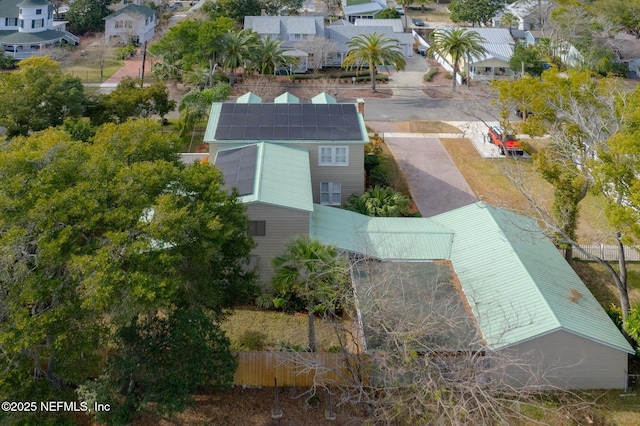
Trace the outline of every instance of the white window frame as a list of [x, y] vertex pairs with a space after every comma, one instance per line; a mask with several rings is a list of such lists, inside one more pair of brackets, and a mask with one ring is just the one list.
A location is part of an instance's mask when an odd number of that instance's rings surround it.
[[325, 205], [341, 205], [341, 182], [320, 182], [320, 204]]
[[349, 146], [319, 146], [318, 151], [318, 166], [349, 166]]

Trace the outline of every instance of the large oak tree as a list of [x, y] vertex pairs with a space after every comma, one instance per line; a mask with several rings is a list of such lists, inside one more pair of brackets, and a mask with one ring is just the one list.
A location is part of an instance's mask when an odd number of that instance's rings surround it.
[[[177, 140], [162, 133], [159, 125], [150, 119], [103, 125], [89, 142], [74, 141], [65, 131], [52, 129], [11, 140], [0, 147], [0, 354], [0, 400], [70, 400], [76, 387], [82, 390], [82, 399], [111, 404], [112, 410], [101, 422], [127, 418], [134, 411], [154, 406], [161, 411], [180, 410], [199, 386], [229, 386], [235, 366], [228, 341], [218, 326], [224, 309], [252, 292], [253, 280], [243, 266], [252, 245], [242, 204], [222, 187], [222, 174], [210, 164], [183, 165], [177, 157]], [[23, 424], [43, 424], [42, 413], [35, 418], [22, 419]]]

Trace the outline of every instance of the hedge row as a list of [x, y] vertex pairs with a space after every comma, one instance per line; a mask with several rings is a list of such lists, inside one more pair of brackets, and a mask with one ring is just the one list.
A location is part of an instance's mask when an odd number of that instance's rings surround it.
[[[327, 79], [345, 79], [351, 82], [353, 77], [356, 77], [356, 82], [370, 81], [370, 77], [368, 73], [367, 74], [361, 73], [359, 74], [355, 72], [341, 72], [343, 73], [329, 74], [294, 74], [288, 77], [292, 82], [306, 80]], [[376, 77], [376, 81], [387, 82], [389, 77], [383, 74], [377, 74]]]

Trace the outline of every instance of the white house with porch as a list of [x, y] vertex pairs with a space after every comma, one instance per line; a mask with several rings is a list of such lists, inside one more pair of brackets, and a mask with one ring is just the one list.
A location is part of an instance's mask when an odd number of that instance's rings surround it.
[[41, 56], [46, 54], [46, 49], [64, 42], [78, 44], [79, 40], [76, 36], [66, 31], [66, 23], [62, 21], [54, 21], [53, 16], [54, 7], [47, 0], [0, 0], [0, 44], [3, 50], [3, 54], [17, 59], [26, 59], [32, 56]]
[[[483, 40], [480, 44], [485, 48], [486, 53], [479, 56], [472, 56], [468, 61], [466, 57], [460, 61], [459, 68], [459, 73], [468, 74], [472, 80], [489, 80], [512, 77], [515, 73], [510, 69], [509, 62], [515, 50], [515, 42], [507, 28], [475, 28], [463, 28], [467, 31], [475, 31]], [[452, 63], [451, 58], [435, 55], [436, 60], [448, 71], [452, 70]], [[434, 31], [445, 31], [449, 29], [448, 27], [440, 27]], [[421, 39], [428, 46], [430, 42]]]
[[154, 10], [148, 7], [136, 4], [129, 4], [104, 18], [105, 22], [105, 41], [109, 44], [130, 44], [139, 45], [148, 41], [154, 36], [156, 23], [157, 21]]

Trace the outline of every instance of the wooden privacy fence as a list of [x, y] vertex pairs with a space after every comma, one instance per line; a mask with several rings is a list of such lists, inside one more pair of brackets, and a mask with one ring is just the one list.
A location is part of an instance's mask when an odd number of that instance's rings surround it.
[[261, 351], [237, 353], [238, 366], [234, 376], [234, 385], [243, 386], [262, 386], [266, 387], [273, 386], [275, 377], [279, 386], [290, 386], [301, 387], [312, 386], [316, 379], [324, 383], [341, 383], [340, 376], [346, 377], [346, 366], [344, 360], [344, 355], [331, 353], [283, 352]]
[[[592, 255], [596, 256], [606, 261], [618, 261], [619, 259], [618, 247], [614, 245], [585, 245], [580, 247]], [[625, 257], [627, 261], [640, 261], [640, 253], [634, 248], [625, 246], [624, 249]], [[581, 260], [592, 260], [586, 255], [574, 248], [573, 253], [573, 258]]]

